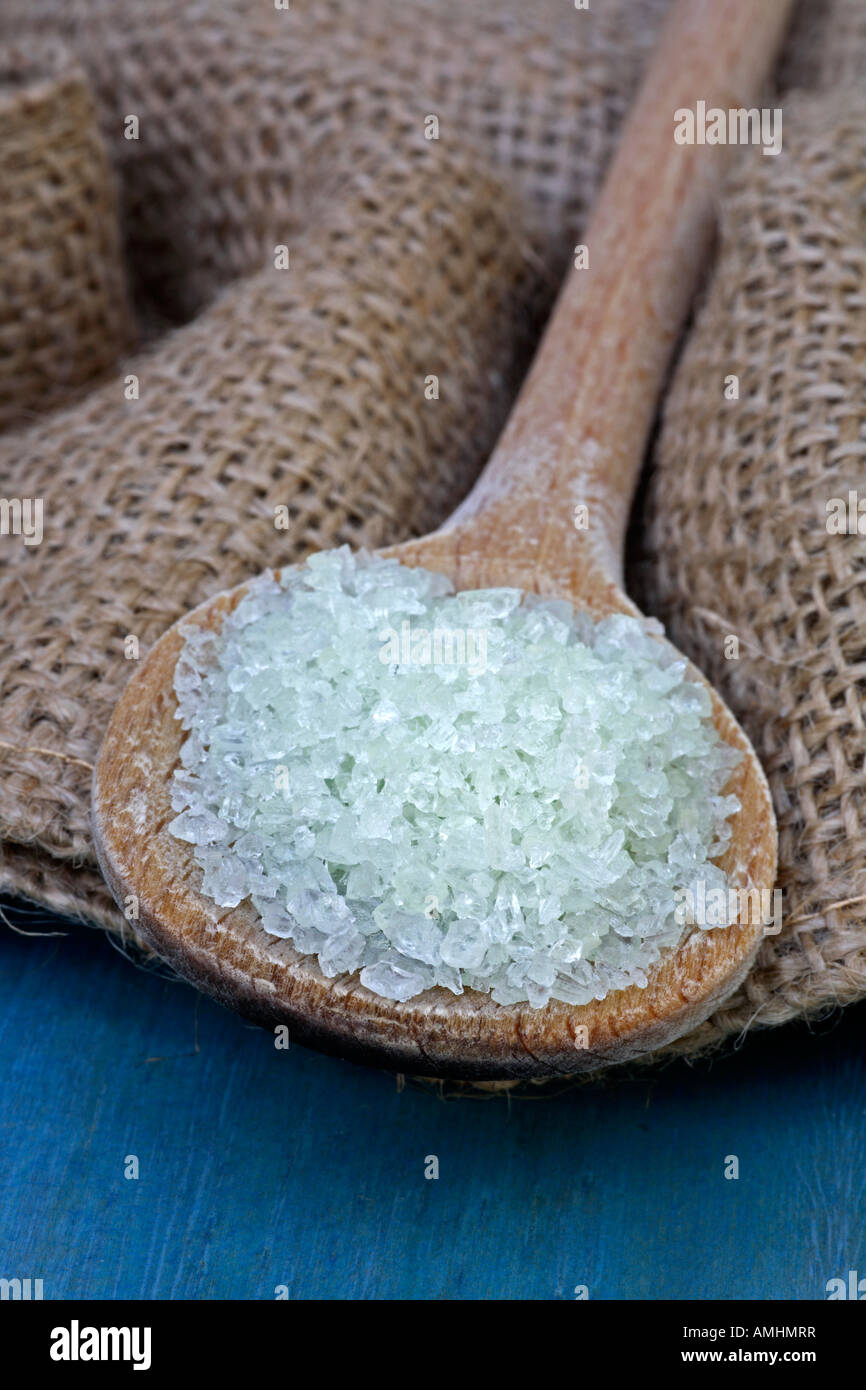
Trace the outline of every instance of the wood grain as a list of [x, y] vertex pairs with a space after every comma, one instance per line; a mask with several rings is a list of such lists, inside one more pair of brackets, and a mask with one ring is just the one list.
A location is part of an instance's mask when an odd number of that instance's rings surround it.
[[[0, 1244], [5, 1276], [42, 1277], [45, 1299], [275, 1299], [275, 1285], [288, 1285], [291, 1299], [574, 1300], [576, 1284], [588, 1285], [590, 1300], [824, 1299], [827, 1278], [866, 1268], [866, 1061], [862, 1046], [866, 1003], [822, 1024], [754, 1032], [725, 1056], [585, 1084], [532, 1088], [531, 1099], [440, 1091], [323, 1057], [300, 1046], [278, 1051], [270, 1037], [157, 971], [132, 970], [102, 932], [75, 931], [60, 919], [3, 908], [19, 930], [63, 931], [66, 936], [35, 938], [0, 931], [0, 1046], [5, 1066], [0, 1095]], [[424, 1181], [425, 1155], [439, 1156], [440, 1180]], [[140, 1180], [124, 1180], [125, 1155], [140, 1158]], [[725, 1181], [726, 1155], [739, 1156], [740, 1180]], [[825, 1366], [830, 1336], [817, 1345]]]
[[[661, 385], [709, 243], [724, 148], [675, 145], [673, 110], [701, 101], [722, 106], [750, 104], [777, 48], [789, 7], [786, 0], [682, 0], [672, 11], [587, 235], [591, 268], [569, 276], [532, 370], [494, 455], [474, 491], [440, 532], [385, 552], [448, 574], [459, 590], [503, 584], [565, 599], [598, 615], [637, 611], [622, 590], [621, 557], [625, 520]], [[223, 911], [201, 895], [190, 847], [168, 835], [169, 783], [182, 746], [171, 683], [182, 639], [174, 627], [159, 640], [124, 693], [108, 728], [94, 774], [93, 825], [100, 865], [117, 899], [137, 898], [137, 930], [182, 975], [265, 1026], [286, 1022], [298, 1040], [348, 1057], [430, 1075], [481, 1078], [570, 1074], [629, 1059], [673, 1040], [707, 1017], [746, 975], [764, 931], [757, 921], [708, 932], [694, 930], [649, 973], [647, 989], [626, 989], [579, 1009], [552, 1001], [545, 1009], [498, 1005], [470, 990], [459, 998], [437, 988], [403, 1004], [373, 996], [354, 975], [325, 979], [314, 960], [264, 932], [250, 904]], [[714, 722], [721, 736], [745, 755], [729, 786], [742, 803], [722, 865], [732, 888], [773, 888], [777, 833], [765, 777], [743, 732], [714, 693]], [[202, 604], [192, 620], [213, 628], [244, 594], [244, 586]], [[575, 529], [572, 509], [581, 502], [589, 508], [589, 530]]]

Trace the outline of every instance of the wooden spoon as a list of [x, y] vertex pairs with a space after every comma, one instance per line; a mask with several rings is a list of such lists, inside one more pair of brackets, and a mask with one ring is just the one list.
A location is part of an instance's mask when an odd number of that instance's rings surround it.
[[[787, 18], [788, 0], [679, 0], [670, 14], [586, 235], [590, 268], [571, 271], [517, 405], [490, 461], [473, 492], [439, 532], [388, 550], [404, 563], [445, 572], [458, 590], [505, 585], [568, 600], [598, 617], [613, 612], [638, 613], [622, 589], [621, 551], [630, 500], [669, 362], [712, 238], [714, 190], [722, 173], [725, 148], [674, 142], [676, 108], [748, 106], [772, 62]], [[182, 642], [176, 624], [157, 642], [116, 707], [98, 757], [93, 784], [93, 824], [97, 853], [108, 884], [145, 940], [185, 978], [263, 1025], [288, 1024], [291, 1038], [340, 1055], [415, 1073], [479, 1079], [577, 1073], [647, 1053], [700, 1024], [745, 977], [765, 930], [758, 919], [708, 931], [694, 929], [650, 971], [647, 988], [631, 987], [579, 1008], [553, 1001], [542, 1009], [497, 1005], [485, 994], [434, 989], [402, 1004], [364, 990], [355, 974], [326, 979], [313, 958], [265, 932], [250, 902], [223, 910], [198, 892], [199, 875], [189, 845], [169, 835], [171, 779], [184, 737], [174, 715], [173, 673]], [[728, 788], [742, 802], [722, 864], [731, 888], [771, 890], [775, 879], [776, 829], [766, 779], [747, 739], [722, 701], [713, 693], [714, 723], [722, 738], [745, 755]], [[191, 617], [203, 627], [215, 628], [246, 592], [242, 586], [203, 603]], [[588, 530], [574, 526], [576, 506], [588, 507]], [[707, 392], [722, 392], [723, 381], [707, 381]]]

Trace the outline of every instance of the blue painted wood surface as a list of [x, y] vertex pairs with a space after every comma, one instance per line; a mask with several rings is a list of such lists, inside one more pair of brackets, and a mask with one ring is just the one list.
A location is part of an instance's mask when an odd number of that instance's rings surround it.
[[[293, 1298], [572, 1299], [576, 1285], [587, 1285], [590, 1298], [822, 1298], [827, 1280], [855, 1268], [866, 1275], [863, 1217], [866, 1176], [866, 1076], [861, 1041], [866, 1012], [859, 1008], [809, 1029], [799, 1026], [749, 1039], [732, 1056], [572, 1089], [554, 1099], [447, 1099], [411, 1083], [399, 1092], [395, 1078], [295, 1048], [278, 1052], [271, 1037], [159, 972], [136, 970], [99, 932], [73, 927], [67, 936], [28, 938], [0, 931], [0, 1135], [0, 1276], [43, 1278], [45, 1298], [272, 1298], [282, 1284]], [[31, 910], [10, 915], [19, 929], [64, 930], [64, 924]], [[424, 1179], [425, 1158], [438, 1156], [439, 1180]], [[139, 1180], [123, 1177], [128, 1154], [139, 1159]], [[739, 1158], [739, 1179], [723, 1176], [728, 1154]]]

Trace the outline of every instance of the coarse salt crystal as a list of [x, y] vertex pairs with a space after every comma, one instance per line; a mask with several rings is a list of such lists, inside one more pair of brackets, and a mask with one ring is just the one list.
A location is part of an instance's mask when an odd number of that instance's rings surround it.
[[316, 956], [325, 975], [360, 970], [363, 986], [390, 999], [407, 1000], [434, 985], [487, 992], [499, 1003], [585, 1003], [632, 984], [646, 985], [646, 970], [683, 935], [678, 905], [699, 881], [710, 891], [726, 884], [713, 862], [725, 849], [738, 801], [721, 793], [738, 758], [713, 729], [708, 691], [686, 678], [686, 664], [652, 636], [659, 626], [618, 614], [594, 623], [565, 604], [505, 588], [454, 594], [444, 576], [345, 548], [312, 556], [304, 566], [255, 580], [216, 636], [185, 624], [185, 645], [176, 667], [177, 716], [187, 733], [172, 790], [172, 833], [192, 844], [204, 891], [221, 907], [250, 899], [267, 931]]

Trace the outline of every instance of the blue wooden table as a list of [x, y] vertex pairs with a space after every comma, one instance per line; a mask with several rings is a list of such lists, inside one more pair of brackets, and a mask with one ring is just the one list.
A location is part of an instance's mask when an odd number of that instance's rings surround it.
[[583, 1284], [592, 1299], [823, 1298], [827, 1279], [866, 1269], [863, 1217], [866, 1176], [866, 1073], [861, 1042], [866, 1010], [751, 1038], [729, 1056], [574, 1088], [552, 1099], [449, 1099], [416, 1084], [295, 1048], [278, 1052], [272, 1038], [158, 971], [135, 968], [99, 932], [71, 927], [36, 910], [7, 911], [19, 931], [65, 931], [67, 935], [27, 937], [0, 929], [0, 1128], [0, 1277], [41, 1278], [47, 1298], [274, 1299], [279, 1288], [293, 1299], [572, 1299]]

